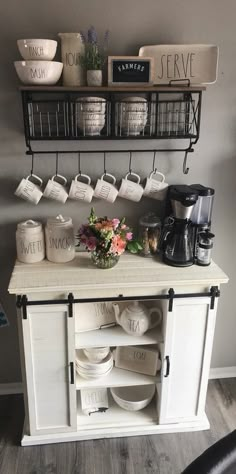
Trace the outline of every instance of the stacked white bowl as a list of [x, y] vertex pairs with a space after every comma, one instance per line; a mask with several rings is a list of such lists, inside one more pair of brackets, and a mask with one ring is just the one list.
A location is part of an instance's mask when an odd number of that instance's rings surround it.
[[142, 97], [131, 96], [124, 99], [119, 103], [118, 114], [118, 123], [121, 129], [122, 134], [136, 136], [143, 132], [147, 122], [148, 111], [148, 107], [147, 100]]
[[18, 48], [21, 55], [24, 60], [22, 61], [15, 61], [14, 63], [17, 74], [20, 80], [27, 85], [53, 85], [57, 83], [61, 75], [63, 67], [63, 63], [54, 61], [51, 60], [55, 57], [57, 46], [57, 41], [45, 39], [22, 39], [17, 41]]
[[106, 99], [100, 97], [96, 97], [86, 96], [78, 99], [76, 106], [77, 125], [80, 131], [82, 131], [83, 135], [88, 135], [92, 136], [96, 135], [100, 135], [101, 130], [104, 128], [106, 115]]
[[78, 374], [82, 377], [86, 379], [97, 379], [105, 376], [109, 374], [113, 367], [113, 357], [109, 347], [107, 348], [94, 348], [81, 350], [76, 350], [76, 369]]

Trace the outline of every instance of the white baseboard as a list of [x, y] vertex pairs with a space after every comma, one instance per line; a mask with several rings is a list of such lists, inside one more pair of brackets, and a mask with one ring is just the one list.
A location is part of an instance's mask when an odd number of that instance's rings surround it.
[[23, 391], [23, 387], [21, 382], [16, 382], [18, 383], [10, 383], [0, 384], [0, 395], [4, 395], [22, 393]]
[[210, 369], [209, 379], [215, 379], [228, 378], [232, 378], [236, 377], [236, 366], [234, 366], [232, 367], [213, 368]]

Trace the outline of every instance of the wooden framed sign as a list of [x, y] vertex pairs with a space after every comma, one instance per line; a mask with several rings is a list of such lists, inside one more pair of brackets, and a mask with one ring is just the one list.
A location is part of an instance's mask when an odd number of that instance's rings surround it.
[[108, 56], [108, 86], [136, 86], [138, 85], [143, 86], [149, 86], [153, 84], [153, 58], [149, 57], [129, 56]]

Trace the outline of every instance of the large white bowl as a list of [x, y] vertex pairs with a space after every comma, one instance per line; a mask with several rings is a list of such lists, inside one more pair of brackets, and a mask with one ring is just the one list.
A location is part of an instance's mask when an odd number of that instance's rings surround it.
[[86, 120], [97, 121], [104, 120], [105, 122], [105, 113], [101, 112], [102, 113], [87, 112], [83, 112], [81, 111], [78, 115], [78, 121], [88, 121]]
[[146, 112], [148, 107], [146, 98], [140, 97], [132, 96], [126, 98], [121, 101], [120, 108], [121, 108], [123, 112]]
[[112, 396], [118, 405], [122, 408], [129, 411], [137, 411], [142, 409], [146, 407], [151, 401], [155, 393], [155, 384], [151, 385], [133, 386], [127, 387], [129, 386], [121, 387], [115, 387], [110, 389]]
[[59, 62], [45, 61], [15, 61], [14, 63], [16, 71], [20, 80], [25, 84], [32, 85], [52, 85], [57, 83], [60, 78], [62, 71], [63, 67], [63, 63]]
[[24, 60], [41, 60], [48, 61], [52, 60], [55, 56], [57, 48], [57, 41], [53, 40], [43, 39], [21, 39], [17, 40], [17, 44], [19, 51], [21, 55]]

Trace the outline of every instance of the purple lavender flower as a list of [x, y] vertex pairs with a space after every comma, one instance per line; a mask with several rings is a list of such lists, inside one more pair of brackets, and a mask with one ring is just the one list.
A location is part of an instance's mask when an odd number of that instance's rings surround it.
[[87, 42], [85, 33], [82, 31], [80, 32], [82, 43], [85, 44]]
[[95, 44], [97, 44], [98, 40], [97, 39], [97, 34], [95, 29], [92, 25], [88, 30], [88, 43]]

